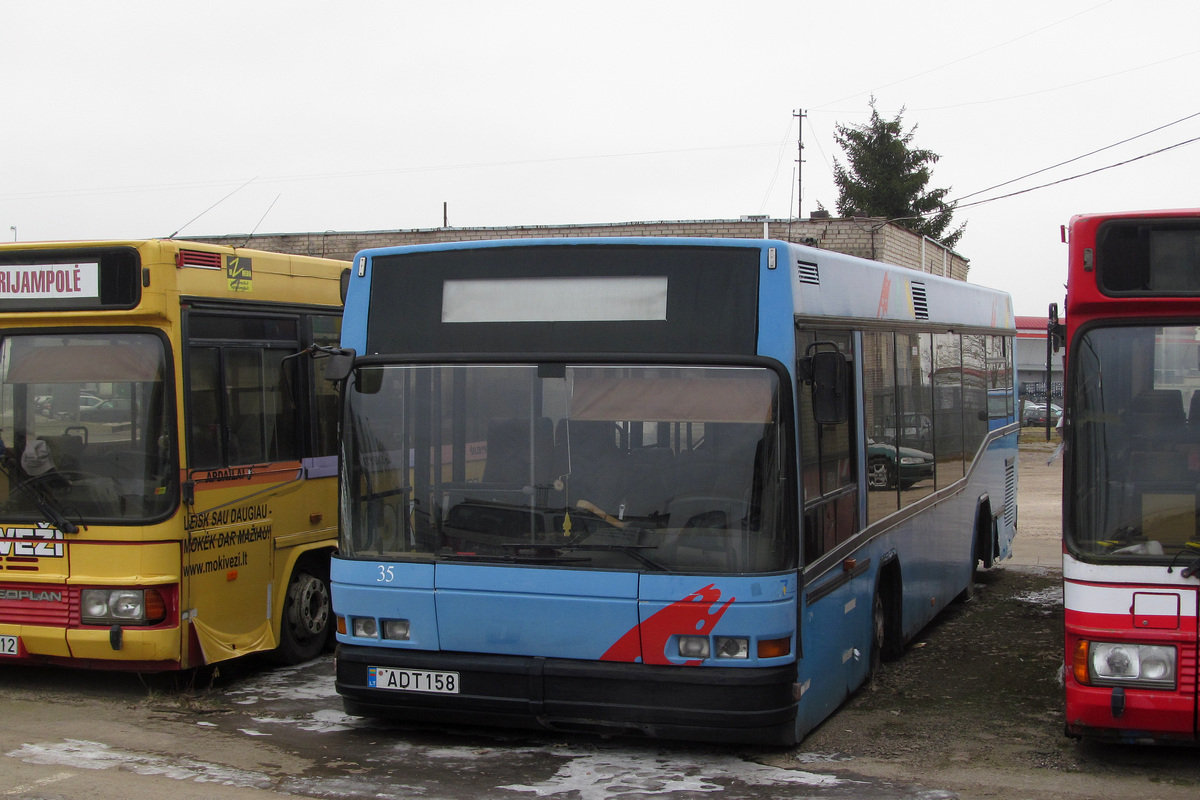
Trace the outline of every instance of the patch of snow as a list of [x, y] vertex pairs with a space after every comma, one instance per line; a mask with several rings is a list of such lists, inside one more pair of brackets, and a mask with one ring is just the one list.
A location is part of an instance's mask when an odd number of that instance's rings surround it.
[[1013, 599], [1018, 602], [1054, 608], [1063, 607], [1063, 590], [1061, 584], [1040, 590], [1027, 592], [1015, 595]]
[[726, 783], [759, 786], [797, 785], [813, 787], [831, 787], [847, 782], [834, 776], [768, 766], [743, 760], [734, 756], [714, 755], [708, 758], [672, 753], [669, 757], [649, 758], [639, 753], [617, 751], [602, 753], [568, 750], [553, 750], [554, 756], [570, 759], [551, 778], [538, 784], [526, 785], [515, 784], [497, 787], [508, 791], [530, 793], [542, 797], [575, 793], [582, 800], [609, 800], [625, 796], [666, 795], [675, 792], [716, 793], [726, 791]]
[[238, 769], [180, 756], [165, 757], [161, 755], [123, 750], [100, 743], [84, 740], [68, 739], [57, 743], [27, 743], [5, 755], [36, 764], [65, 766], [83, 769], [119, 769], [143, 775], [159, 775], [178, 780], [188, 780], [200, 783], [217, 783], [231, 786], [266, 789], [274, 786], [274, 781], [264, 773]]

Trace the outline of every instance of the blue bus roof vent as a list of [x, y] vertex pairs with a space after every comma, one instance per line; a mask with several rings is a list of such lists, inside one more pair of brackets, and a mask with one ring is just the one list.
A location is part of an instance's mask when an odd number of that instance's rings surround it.
[[798, 274], [800, 283], [820, 286], [819, 264], [797, 260], [797, 266]]

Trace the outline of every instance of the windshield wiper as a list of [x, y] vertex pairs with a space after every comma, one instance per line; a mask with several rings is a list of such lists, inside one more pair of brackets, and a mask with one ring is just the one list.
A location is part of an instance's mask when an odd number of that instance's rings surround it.
[[[644, 555], [641, 551], [657, 549], [655, 545], [589, 544], [585, 543], [547, 544], [516, 544], [504, 545], [511, 548], [541, 550], [568, 551], [615, 552], [621, 553], [636, 561], [644, 566], [656, 571], [671, 572], [670, 568]], [[549, 559], [560, 561], [564, 559]]]
[[4, 459], [5, 451], [4, 443], [0, 439], [0, 468], [8, 479], [10, 486], [14, 486], [31, 501], [45, 520], [58, 529], [67, 534], [74, 534], [79, 531], [79, 527], [67, 518], [34, 486], [29, 479], [22, 479], [13, 473], [8, 464]]
[[1195, 555], [1193, 559], [1180, 573], [1183, 578], [1189, 578], [1196, 574], [1200, 573], [1200, 542], [1189, 541], [1183, 545], [1182, 549], [1176, 555], [1172, 560], [1171, 564], [1168, 568], [1168, 574], [1172, 571], [1176, 562], [1181, 556], [1190, 555]]
[[536, 564], [565, 563], [585, 563], [592, 560], [586, 557], [574, 558], [564, 558], [560, 556], [546, 555], [534, 555], [521, 553], [520, 549], [545, 549], [541, 546], [533, 545], [501, 545], [510, 548], [518, 548], [516, 553], [499, 555], [492, 554], [463, 553], [459, 552], [442, 554], [438, 557], [445, 560], [450, 560], [485, 563]]

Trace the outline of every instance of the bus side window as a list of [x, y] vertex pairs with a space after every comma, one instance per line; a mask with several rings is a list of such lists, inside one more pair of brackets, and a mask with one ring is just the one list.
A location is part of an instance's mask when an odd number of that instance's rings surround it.
[[[296, 413], [294, 362], [282, 362], [289, 351], [279, 348], [235, 347], [192, 347], [189, 351], [189, 397], [188, 406], [189, 466], [194, 469], [259, 463], [297, 458]], [[284, 379], [284, 369], [293, 369], [293, 375]]]
[[285, 379], [283, 370], [288, 366], [282, 359], [289, 353], [281, 349], [251, 348], [238, 348], [226, 350], [226, 365], [229, 436], [228, 461], [232, 466], [296, 458], [295, 402], [288, 392], [289, 385], [294, 385], [295, 379]]
[[[797, 387], [797, 395], [800, 406], [802, 486], [804, 506], [804, 562], [808, 565], [840, 543], [852, 537], [858, 529], [857, 459], [855, 399], [857, 392], [852, 359], [847, 365], [844, 421], [836, 424], [822, 424], [817, 421], [813, 406], [812, 392], [803, 384]], [[839, 351], [849, 359], [853, 357], [852, 333], [844, 331], [796, 331], [796, 353], [805, 353], [809, 345], [817, 341], [836, 343]]]
[[[965, 464], [969, 466], [982, 446], [988, 434], [987, 391], [986, 336], [973, 334], [962, 334], [962, 394], [964, 442], [965, 446]], [[1182, 404], [1180, 400], [1180, 410], [1182, 414]]]
[[214, 348], [193, 348], [189, 349], [189, 389], [187, 413], [188, 457], [189, 466], [193, 469], [216, 467], [222, 465], [221, 447], [223, 439], [221, 435], [220, 396], [217, 389], [219, 380], [219, 351]]

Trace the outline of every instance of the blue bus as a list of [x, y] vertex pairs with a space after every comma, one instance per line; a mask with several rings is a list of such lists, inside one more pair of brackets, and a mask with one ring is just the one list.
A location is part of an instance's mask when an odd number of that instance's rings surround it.
[[343, 381], [341, 531], [330, 579], [337, 630], [336, 686], [350, 715], [420, 721], [513, 726], [730, 742], [792, 744], [817, 725], [951, 601], [971, 595], [974, 570], [1008, 556], [1015, 527], [1018, 419], [1014, 416], [1013, 315], [1009, 295], [950, 279], [781, 241], [665, 238], [582, 238], [477, 242], [374, 249], [357, 253], [348, 285], [339, 365], [328, 369]]

